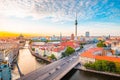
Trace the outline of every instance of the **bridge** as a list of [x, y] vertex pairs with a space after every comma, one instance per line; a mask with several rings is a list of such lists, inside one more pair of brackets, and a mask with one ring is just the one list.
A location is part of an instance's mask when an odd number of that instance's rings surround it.
[[64, 77], [67, 73], [79, 63], [79, 54], [83, 51], [89, 48], [91, 48], [91, 46], [85, 46], [87, 47], [82, 50], [78, 52], [75, 52], [75, 53], [71, 55], [56, 61], [48, 65], [46, 65], [46, 66], [36, 70], [30, 73], [29, 73], [22, 77], [17, 80], [59, 80]]
[[54, 62], [42, 68], [36, 70], [30, 73], [29, 73], [26, 75], [20, 78], [19, 80], [59, 80], [66, 74], [75, 66], [79, 63], [79, 58], [78, 54], [74, 53], [73, 55], [69, 56]]

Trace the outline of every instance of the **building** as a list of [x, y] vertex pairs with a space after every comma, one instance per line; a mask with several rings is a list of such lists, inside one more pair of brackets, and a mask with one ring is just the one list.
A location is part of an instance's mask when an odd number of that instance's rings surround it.
[[80, 49], [79, 43], [78, 43], [74, 41], [66, 41], [68, 42], [63, 42], [59, 45], [66, 47], [68, 46], [74, 48], [76, 51]]
[[54, 54], [57, 59], [60, 59], [62, 57], [62, 53], [65, 52], [67, 46], [69, 46], [75, 49], [75, 50], [79, 50], [80, 48], [79, 44], [73, 41], [64, 41], [62, 42], [54, 42], [44, 43], [36, 42], [32, 43], [32, 48], [35, 48], [35, 53], [37, 53], [42, 56], [46, 56], [44, 55], [49, 56], [51, 56], [51, 54]]
[[64, 52], [65, 48], [64, 46], [60, 46], [60, 42], [51, 42], [47, 43], [43, 42], [35, 42], [33, 43], [32, 44], [32, 48], [35, 48], [35, 53], [37, 53], [42, 56], [46, 56], [44, 55], [48, 56], [52, 56], [50, 55], [54, 54], [58, 60], [59, 59], [61, 58], [61, 53]]
[[62, 33], [60, 33], [60, 39], [59, 37], [61, 43], [62, 41]]
[[11, 80], [11, 71], [10, 67], [6, 64], [1, 64], [0, 67], [0, 80]]
[[117, 39], [111, 39], [107, 40], [104, 42], [107, 46], [111, 48], [116, 55], [120, 55], [120, 39], [119, 38]]
[[[120, 64], [120, 57], [117, 57], [113, 55], [109, 55], [110, 53], [111, 52], [107, 52], [107, 54], [106, 55], [102, 55], [104, 54], [104, 49], [102, 48], [92, 48], [86, 51], [81, 54], [79, 60], [80, 58], [80, 61], [82, 64], [91, 62], [95, 62], [97, 60], [104, 60], [114, 62], [119, 62]], [[112, 54], [113, 53], [111, 53], [111, 54]]]
[[40, 41], [44, 42], [48, 40], [44, 37], [42, 37], [41, 36]]
[[0, 51], [0, 61], [1, 63], [4, 59], [4, 55], [3, 51]]
[[11, 64], [12, 66], [11, 62], [12, 63], [14, 58], [13, 57], [17, 55], [16, 53], [18, 52], [19, 48], [19, 40], [15, 38], [10, 38], [6, 39], [0, 39], [0, 80], [11, 80]]
[[71, 34], [71, 40], [74, 40], [74, 34]]
[[87, 31], [85, 34], [86, 37], [90, 37], [90, 33]]
[[23, 40], [24, 38], [24, 37], [21, 33], [18, 37], [18, 39]]

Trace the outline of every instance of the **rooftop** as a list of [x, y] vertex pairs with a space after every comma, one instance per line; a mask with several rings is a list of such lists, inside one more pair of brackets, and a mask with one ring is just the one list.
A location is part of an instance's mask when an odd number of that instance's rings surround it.
[[82, 53], [80, 56], [85, 57], [91, 58], [95, 58], [97, 60], [103, 60], [115, 62], [120, 62], [120, 58], [119, 57], [109, 56], [104, 56], [94, 55], [93, 53], [97, 51], [102, 51], [104, 49], [102, 48], [92, 48]]

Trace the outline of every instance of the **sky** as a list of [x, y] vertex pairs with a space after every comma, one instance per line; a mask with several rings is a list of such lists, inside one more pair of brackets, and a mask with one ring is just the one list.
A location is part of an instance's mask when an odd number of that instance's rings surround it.
[[16, 32], [21, 33], [37, 33], [43, 35], [59, 35], [61, 32], [63, 36], [64, 35], [70, 35], [73, 33], [75, 33], [75, 24], [76, 14], [77, 12], [78, 28], [78, 36], [85, 35], [86, 30], [87, 31], [89, 31], [91, 36], [105, 35], [109, 35], [120, 36], [120, 0], [0, 0], [0, 31]]

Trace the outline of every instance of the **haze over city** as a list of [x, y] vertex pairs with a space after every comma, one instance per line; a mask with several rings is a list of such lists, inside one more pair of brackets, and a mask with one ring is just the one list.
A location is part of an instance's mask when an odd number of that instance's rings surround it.
[[78, 36], [84, 35], [85, 32], [88, 31], [94, 36], [103, 35], [112, 35], [117, 36], [120, 34], [119, 29], [120, 31], [120, 1], [118, 0], [93, 0], [95, 1], [89, 0], [45, 0], [1, 0], [0, 3], [0, 31], [14, 32], [21, 33], [37, 33], [43, 35], [58, 35], [61, 33], [60, 32], [65, 35], [69, 35], [72, 33], [74, 33], [74, 27], [75, 15], [77, 12], [78, 24]]

